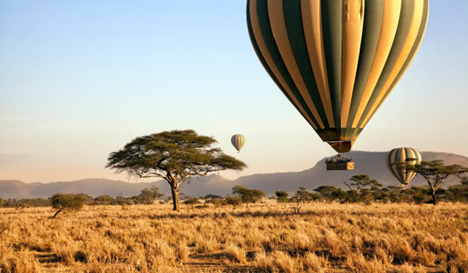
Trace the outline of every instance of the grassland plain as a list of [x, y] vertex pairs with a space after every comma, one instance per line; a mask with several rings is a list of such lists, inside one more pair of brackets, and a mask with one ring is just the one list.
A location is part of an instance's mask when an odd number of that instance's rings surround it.
[[438, 206], [403, 204], [375, 204], [369, 205], [312, 203], [303, 205], [300, 215], [273, 201], [248, 206], [196, 208], [186, 206], [179, 212], [172, 212], [169, 204], [122, 206], [87, 206], [83, 211], [63, 213], [53, 220], [49, 217], [54, 214], [50, 208], [0, 209], [0, 272], [222, 272], [456, 272], [468, 272], [468, 204], [443, 203]]

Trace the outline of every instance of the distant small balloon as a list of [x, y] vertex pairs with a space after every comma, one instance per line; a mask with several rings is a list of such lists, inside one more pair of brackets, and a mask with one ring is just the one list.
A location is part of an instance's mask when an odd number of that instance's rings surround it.
[[392, 150], [387, 154], [386, 159], [386, 163], [387, 167], [394, 177], [405, 187], [416, 175], [416, 173], [401, 167], [397, 164], [408, 164], [413, 165], [421, 163], [422, 158], [420, 154], [416, 149], [404, 147], [405, 148], [397, 148]]
[[231, 139], [232, 144], [236, 149], [239, 153], [245, 143], [245, 138], [244, 136], [240, 134], [235, 134], [237, 135], [233, 135]]

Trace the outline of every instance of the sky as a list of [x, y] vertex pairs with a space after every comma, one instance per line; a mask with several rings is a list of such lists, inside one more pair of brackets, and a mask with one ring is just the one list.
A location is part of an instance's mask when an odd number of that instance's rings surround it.
[[[87, 178], [106, 178], [132, 181], [124, 174], [117, 174], [105, 168], [108, 154], [121, 148], [135, 137], [175, 129], [194, 129], [200, 134], [215, 137], [225, 152], [246, 162], [250, 167], [242, 172], [221, 172], [222, 176], [231, 179], [250, 174], [299, 171], [313, 167], [319, 160], [334, 154], [290, 103], [273, 82], [260, 64], [251, 45], [246, 24], [246, 0], [119, 1], [1, 0], [0, 5], [0, 179], [15, 179], [27, 182], [46, 182], [75, 180]], [[397, 86], [357, 139], [352, 150], [369, 151], [387, 151], [399, 147], [413, 147], [420, 151], [448, 152], [468, 156], [468, 0], [431, 0], [427, 32], [415, 59]], [[238, 132], [247, 138], [240, 154], [230, 144], [230, 137]]]

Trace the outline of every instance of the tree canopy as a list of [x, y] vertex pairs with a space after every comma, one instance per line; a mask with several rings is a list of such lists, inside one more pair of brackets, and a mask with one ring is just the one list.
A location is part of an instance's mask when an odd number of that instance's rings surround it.
[[263, 191], [256, 189], [249, 189], [240, 185], [236, 185], [236, 186], [232, 188], [233, 194], [238, 195], [241, 197], [243, 202], [248, 204], [249, 203], [256, 203], [260, 198], [265, 197], [265, 193]]
[[143, 204], [153, 204], [155, 200], [165, 195], [159, 192], [159, 188], [153, 185], [149, 188], [142, 189], [140, 194], [137, 199], [138, 199], [139, 202]]
[[226, 170], [242, 170], [248, 166], [245, 163], [231, 156], [224, 154], [220, 148], [211, 147], [218, 142], [213, 137], [200, 135], [193, 130], [174, 130], [138, 137], [126, 144], [123, 149], [111, 153], [108, 158], [107, 168], [114, 169], [118, 173], [125, 172], [132, 176], [139, 178], [159, 177], [167, 181], [170, 185], [173, 198], [174, 210], [178, 210], [179, 206], [179, 194], [180, 186], [189, 176], [204, 176], [211, 172]]
[[289, 199], [289, 194], [285, 191], [276, 191], [275, 194], [277, 198], [276, 198], [278, 202], [282, 203], [286, 203]]
[[71, 210], [76, 210], [74, 211], [80, 210], [82, 209], [85, 203], [85, 202], [89, 200], [88, 196], [84, 194], [67, 194], [57, 193], [53, 195], [52, 195], [50, 199], [53, 208], [57, 209], [57, 211], [52, 218], [54, 218], [62, 211], [66, 209]]

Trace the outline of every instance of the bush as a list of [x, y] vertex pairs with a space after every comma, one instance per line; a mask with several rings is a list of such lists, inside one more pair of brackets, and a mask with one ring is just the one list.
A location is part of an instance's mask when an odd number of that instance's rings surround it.
[[192, 205], [199, 204], [201, 203], [198, 198], [187, 198], [182, 202], [187, 205]]
[[218, 195], [210, 194], [207, 195], [203, 198], [206, 199], [222, 199], [222, 197]]
[[237, 206], [241, 204], [243, 200], [242, 199], [241, 197], [237, 196], [227, 196], [224, 201], [225, 204], [230, 205]]
[[115, 200], [114, 198], [109, 196], [110, 195], [102, 195], [95, 198], [94, 201], [93, 205], [109, 205], [115, 202]]
[[209, 204], [210, 203], [214, 205], [216, 207], [220, 207], [222, 204], [222, 200], [220, 199], [209, 199], [211, 200], [207, 200], [205, 203], [205, 204]]

